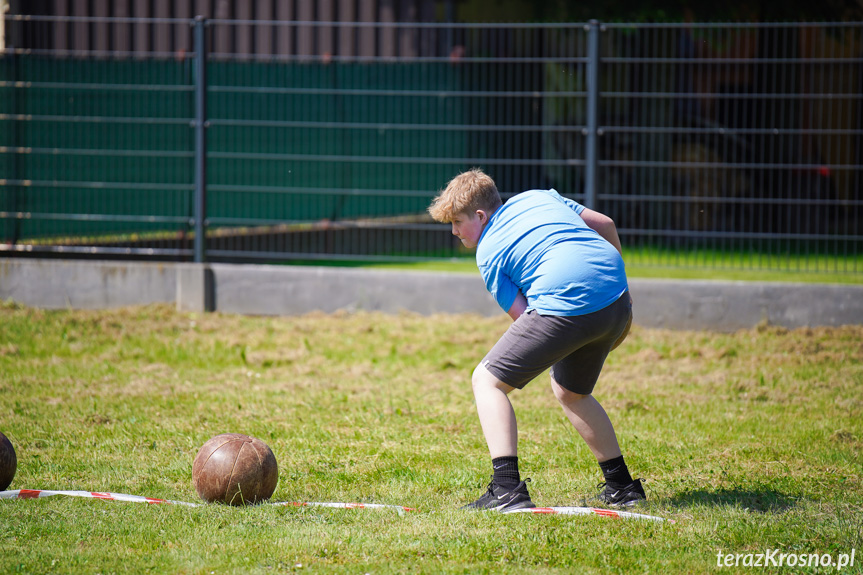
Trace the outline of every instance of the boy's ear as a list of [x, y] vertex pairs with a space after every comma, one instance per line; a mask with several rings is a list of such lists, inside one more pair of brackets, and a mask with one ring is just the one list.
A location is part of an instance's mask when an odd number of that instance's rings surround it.
[[481, 224], [483, 224], [487, 223], [488, 219], [488, 215], [487, 214], [484, 210], [480, 210], [478, 209], [475, 213]]

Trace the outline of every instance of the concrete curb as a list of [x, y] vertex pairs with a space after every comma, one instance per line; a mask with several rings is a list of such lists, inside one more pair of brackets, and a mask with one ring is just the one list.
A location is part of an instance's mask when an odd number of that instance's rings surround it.
[[863, 324], [863, 285], [806, 284], [762, 282], [680, 281], [640, 279], [630, 281], [634, 310], [634, 322], [643, 326], [693, 330], [734, 331], [765, 323], [789, 328], [857, 324]]
[[[156, 303], [175, 303], [180, 311], [210, 311], [254, 315], [295, 315], [313, 311], [364, 310], [394, 313], [405, 311], [428, 315], [435, 313], [473, 313], [488, 316], [502, 313], [477, 276], [452, 273], [413, 272], [343, 268], [288, 266], [85, 261], [78, 260], [0, 259], [0, 298], [39, 308], [96, 309]], [[732, 331], [766, 323], [790, 328], [863, 324], [863, 285], [844, 285], [632, 279], [629, 283], [634, 301], [635, 323], [647, 327], [699, 330]]]

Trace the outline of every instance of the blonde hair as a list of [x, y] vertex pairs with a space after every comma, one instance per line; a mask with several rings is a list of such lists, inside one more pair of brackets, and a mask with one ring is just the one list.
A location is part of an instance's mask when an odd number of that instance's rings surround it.
[[450, 181], [444, 191], [439, 194], [433, 201], [428, 210], [431, 216], [438, 222], [450, 223], [456, 214], [472, 212], [476, 210], [484, 210], [490, 214], [503, 204], [494, 181], [479, 168], [474, 168], [458, 175]]

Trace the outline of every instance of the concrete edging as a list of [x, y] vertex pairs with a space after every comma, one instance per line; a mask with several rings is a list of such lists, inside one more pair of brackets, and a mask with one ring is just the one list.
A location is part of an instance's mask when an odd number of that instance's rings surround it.
[[[199, 264], [0, 258], [0, 298], [39, 308], [96, 309], [156, 303], [175, 303], [180, 311], [209, 311], [254, 315], [296, 315], [311, 311], [364, 310], [393, 313], [408, 311], [427, 315], [435, 313], [474, 313], [488, 316], [502, 313], [487, 291], [478, 275], [345, 268], [232, 264]], [[863, 285], [848, 285], [631, 279], [630, 285], [635, 307], [635, 323], [647, 327], [700, 330], [729, 331], [752, 327], [763, 322], [788, 328], [863, 324]]]

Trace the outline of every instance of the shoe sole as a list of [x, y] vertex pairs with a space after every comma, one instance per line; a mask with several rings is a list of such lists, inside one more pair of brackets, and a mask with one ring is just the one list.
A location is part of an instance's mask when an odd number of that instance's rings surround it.
[[617, 508], [628, 508], [638, 506], [646, 503], [646, 499], [638, 499], [620, 503], [615, 503], [605, 504], [612, 507]]
[[595, 498], [593, 499], [586, 499], [582, 500], [582, 505], [587, 507], [602, 508], [626, 508], [646, 504], [646, 498], [641, 498], [620, 503], [612, 503]]
[[513, 510], [534, 508], [537, 506], [531, 501], [525, 501], [512, 505], [508, 505], [504, 504], [494, 509], [502, 512], [515, 511]]

